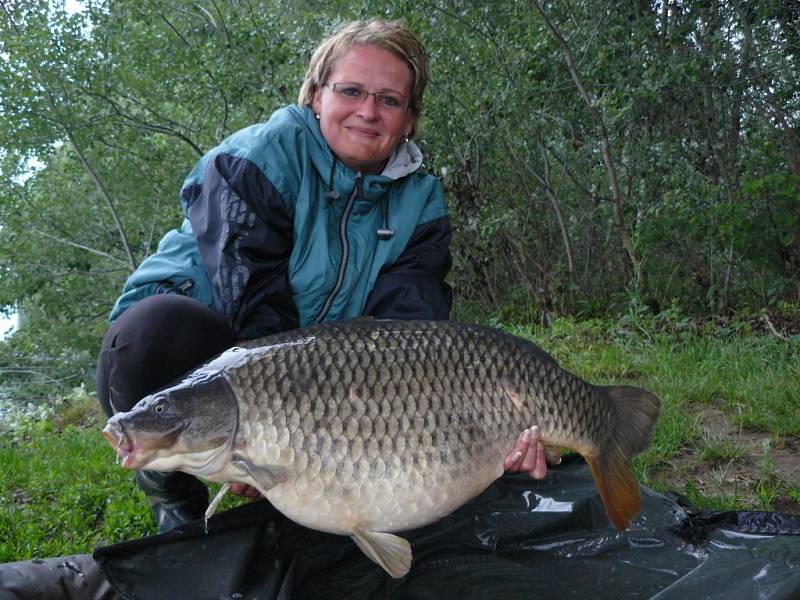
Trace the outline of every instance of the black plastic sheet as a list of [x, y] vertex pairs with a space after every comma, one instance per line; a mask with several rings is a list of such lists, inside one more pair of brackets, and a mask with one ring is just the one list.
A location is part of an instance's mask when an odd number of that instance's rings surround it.
[[78, 555], [0, 564], [0, 600], [119, 600], [120, 596], [111, 586], [91, 555]]
[[122, 598], [167, 599], [184, 598], [199, 599], [406, 598], [423, 599], [466, 598], [508, 599], [593, 598], [667, 599], [706, 598], [800, 599], [800, 516], [755, 512], [692, 512], [678, 499], [642, 489], [642, 512], [627, 531], [620, 533], [609, 524], [589, 471], [584, 462], [575, 459], [550, 470], [545, 481], [535, 481], [524, 475], [503, 477], [473, 501], [437, 523], [401, 534], [411, 541], [415, 558], [409, 575], [396, 581], [363, 555], [349, 538], [308, 530], [284, 518], [264, 500], [212, 517], [207, 534], [202, 524], [190, 524], [166, 534], [97, 549], [93, 557]]

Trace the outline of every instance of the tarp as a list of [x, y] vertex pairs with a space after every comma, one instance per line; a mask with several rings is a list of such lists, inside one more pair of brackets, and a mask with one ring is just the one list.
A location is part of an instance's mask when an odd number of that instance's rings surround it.
[[609, 523], [587, 466], [579, 459], [549, 470], [547, 478], [536, 482], [526, 475], [505, 475], [477, 498], [437, 523], [401, 534], [412, 542], [414, 560], [409, 575], [396, 581], [364, 556], [349, 538], [308, 530], [288, 520], [263, 500], [222, 513], [209, 520], [209, 534], [200, 522], [160, 535], [97, 549], [93, 559], [122, 598], [191, 599], [413, 598], [418, 599], [475, 598], [499, 599], [602, 598], [658, 599], [733, 598], [788, 599], [800, 596], [800, 516], [761, 512], [706, 512], [689, 510], [680, 499], [642, 488], [642, 511], [627, 531], [619, 532]]
[[0, 564], [0, 600], [120, 600], [120, 596], [112, 587], [90, 554], [51, 558]]

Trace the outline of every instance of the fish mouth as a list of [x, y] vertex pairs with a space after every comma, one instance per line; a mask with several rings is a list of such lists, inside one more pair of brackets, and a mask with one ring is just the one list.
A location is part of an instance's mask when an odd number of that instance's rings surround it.
[[118, 461], [123, 468], [134, 469], [138, 466], [139, 460], [137, 460], [136, 446], [133, 442], [128, 434], [120, 424], [111, 420], [102, 431], [103, 435], [108, 442], [116, 451]]

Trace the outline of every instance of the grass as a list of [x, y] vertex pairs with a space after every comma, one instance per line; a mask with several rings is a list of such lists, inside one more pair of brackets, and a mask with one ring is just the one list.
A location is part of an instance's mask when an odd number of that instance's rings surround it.
[[148, 531], [148, 518], [143, 500], [135, 490], [130, 475], [115, 466], [101, 439], [96, 426], [85, 428], [68, 425], [57, 431], [48, 420], [31, 425], [0, 443], [0, 562], [61, 555], [67, 550], [87, 551], [98, 544], [115, 542], [139, 536]]
[[[758, 440], [776, 446], [787, 440], [800, 440], [800, 336], [781, 339], [773, 335], [759, 335], [733, 328], [628, 322], [611, 323], [594, 320], [583, 322], [561, 319], [548, 329], [514, 326], [506, 328], [513, 333], [533, 340], [558, 359], [563, 367], [596, 384], [626, 384], [644, 387], [661, 398], [661, 413], [651, 447], [637, 457], [633, 465], [641, 482], [659, 491], [673, 490], [681, 492], [695, 505], [710, 509], [772, 509], [776, 498], [785, 497], [797, 503], [800, 481], [786, 481], [781, 472], [769, 467], [769, 453], [746, 446], [742, 440]], [[706, 411], [718, 411], [730, 425], [731, 430], [711, 432], [705, 418]], [[731, 483], [725, 481], [744, 471], [748, 476]], [[695, 475], [705, 478], [703, 486], [687, 478]]]
[[738, 462], [744, 459], [746, 450], [738, 444], [726, 439], [706, 434], [697, 442], [697, 453], [698, 459], [711, 463], [725, 463], [729, 464]]
[[[0, 562], [6, 562], [90, 552], [96, 547], [124, 541], [155, 533], [155, 526], [144, 495], [135, 484], [132, 473], [119, 467], [116, 463], [113, 449], [108, 446], [100, 432], [105, 419], [93, 397], [85, 395], [64, 403], [46, 420], [26, 422], [14, 430], [5, 432], [0, 443]], [[223, 502], [222, 510], [241, 502], [230, 496]], [[212, 484], [212, 490], [219, 490], [219, 484]]]
[[[637, 458], [634, 465], [641, 482], [658, 490], [676, 489], [696, 505], [711, 509], [770, 509], [780, 499], [800, 504], [800, 482], [786, 479], [777, 462], [778, 453], [799, 445], [792, 443], [800, 438], [800, 411], [796, 410], [800, 389], [800, 338], [779, 339], [774, 336], [741, 333], [724, 329], [689, 331], [676, 327], [594, 321], [557, 320], [551, 328], [506, 327], [515, 334], [534, 340], [559, 360], [562, 366], [596, 384], [622, 383], [643, 386], [662, 398], [662, 412], [651, 447]], [[62, 402], [46, 420], [24, 420], [3, 431], [0, 440], [0, 562], [4, 562], [88, 552], [98, 546], [132, 539], [155, 532], [144, 495], [135, 486], [132, 475], [115, 464], [114, 453], [99, 434], [104, 419], [91, 396], [80, 391]], [[737, 435], [709, 431], [704, 420], [704, 410], [713, 410], [726, 418]], [[751, 439], [762, 440], [755, 450], [744, 442]], [[226, 508], [239, 502], [233, 498], [225, 503]], [[738, 476], [749, 468], [749, 477]]]

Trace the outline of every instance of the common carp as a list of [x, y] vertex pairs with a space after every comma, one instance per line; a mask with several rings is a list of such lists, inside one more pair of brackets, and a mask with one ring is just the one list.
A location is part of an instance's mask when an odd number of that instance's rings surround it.
[[225, 485], [208, 509], [210, 516], [232, 481], [246, 483], [258, 489], [277, 509], [299, 524], [322, 531], [351, 536], [362, 552], [396, 578], [409, 572], [412, 556], [410, 543], [393, 533], [422, 526], [445, 516], [480, 493], [502, 474], [504, 459], [525, 427], [538, 425], [543, 443], [575, 450], [587, 460], [611, 522], [622, 531], [639, 512], [639, 487], [630, 466], [631, 457], [648, 446], [659, 410], [659, 400], [646, 390], [625, 386], [594, 386], [559, 367], [555, 360], [535, 344], [493, 328], [442, 321], [390, 321], [359, 319], [297, 329], [263, 338], [245, 348], [230, 349], [170, 387], [144, 398], [130, 411], [112, 416], [103, 432], [126, 468], [187, 472]]

